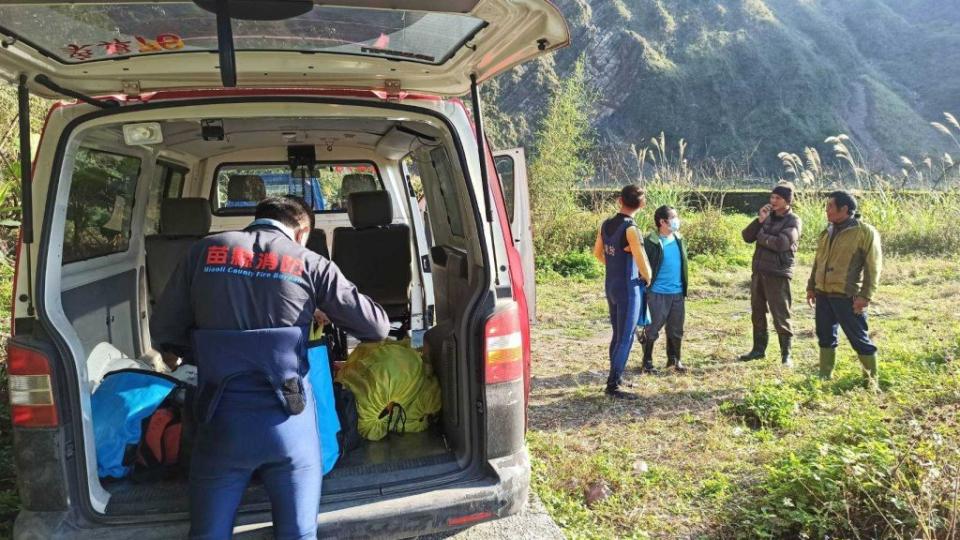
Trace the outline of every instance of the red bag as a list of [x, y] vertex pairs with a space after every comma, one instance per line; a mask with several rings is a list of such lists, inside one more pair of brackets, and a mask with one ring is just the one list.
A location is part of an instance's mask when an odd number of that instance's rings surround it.
[[138, 468], [163, 468], [173, 466], [179, 463], [181, 441], [183, 426], [179, 410], [169, 405], [162, 405], [146, 421], [140, 443], [137, 449], [136, 460]]

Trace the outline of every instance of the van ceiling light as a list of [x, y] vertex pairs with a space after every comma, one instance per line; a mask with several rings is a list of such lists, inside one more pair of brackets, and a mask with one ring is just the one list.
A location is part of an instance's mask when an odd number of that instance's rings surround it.
[[157, 144], [163, 142], [163, 135], [160, 123], [156, 122], [149, 122], [147, 123], [128, 124], [123, 126], [123, 131], [125, 143], [129, 145]]

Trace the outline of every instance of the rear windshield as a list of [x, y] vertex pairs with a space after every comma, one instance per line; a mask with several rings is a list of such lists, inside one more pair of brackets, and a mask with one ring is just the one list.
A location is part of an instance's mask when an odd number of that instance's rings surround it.
[[[63, 63], [79, 63], [144, 55], [218, 51], [216, 17], [191, 2], [149, 3], [118, 3], [105, 4], [0, 4], [0, 29]], [[469, 15], [418, 12], [392, 9], [374, 9], [316, 6], [310, 12], [294, 18], [278, 21], [233, 20], [234, 48], [239, 51], [300, 51], [367, 55], [441, 65], [487, 23]]]
[[377, 168], [371, 163], [353, 162], [348, 163], [326, 163], [318, 165], [311, 175], [304, 168], [292, 173], [288, 165], [281, 163], [250, 163], [222, 165], [217, 169], [214, 191], [210, 199], [214, 202], [214, 212], [219, 215], [252, 214], [260, 201], [268, 197], [291, 195], [301, 198], [317, 212], [346, 212], [346, 199], [350, 193], [364, 191], [383, 191]]

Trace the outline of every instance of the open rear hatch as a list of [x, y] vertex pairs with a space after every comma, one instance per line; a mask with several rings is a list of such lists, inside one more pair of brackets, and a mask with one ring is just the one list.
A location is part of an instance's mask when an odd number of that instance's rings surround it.
[[548, 0], [362, 0], [329, 2], [304, 0], [214, 0], [105, 3], [81, 0], [69, 3], [26, 1], [0, 3], [0, 76], [10, 81], [27, 74], [32, 92], [48, 97], [58, 97], [57, 86], [88, 95], [131, 94], [161, 90], [209, 88], [228, 86], [273, 88], [284, 87], [343, 87], [420, 92], [444, 96], [466, 94], [474, 76], [479, 83], [532, 58], [569, 44], [569, 32], [561, 12]]
[[[399, 98], [407, 91], [443, 96], [462, 95], [479, 83], [528, 60], [566, 45], [570, 36], [561, 12], [547, 0], [358, 0], [342, 2], [231, 0], [184, 2], [80, 2], [7, 1], [0, 3], [0, 79], [23, 80], [31, 93], [52, 98], [68, 95], [92, 96], [118, 94], [137, 95], [154, 91], [212, 89], [229, 86], [270, 90], [282, 88], [341, 88], [380, 89]], [[363, 452], [349, 457], [324, 483], [324, 501], [333, 503], [362, 496], [378, 496], [405, 489], [417, 479], [424, 488], [465, 466], [444, 440], [450, 431], [367, 445]], [[182, 482], [142, 486], [119, 482], [107, 487], [114, 497], [107, 514], [138, 515], [179, 511], [185, 505]], [[465, 272], [448, 280], [467, 290], [471, 285]], [[261, 504], [263, 495], [254, 487], [246, 502]], [[166, 506], [159, 503], [145, 511], [144, 501], [178, 501]], [[214, 4], [230, 9], [231, 18], [214, 8]], [[24, 161], [25, 185], [29, 186], [29, 168]], [[22, 110], [27, 110], [26, 92], [21, 92]]]

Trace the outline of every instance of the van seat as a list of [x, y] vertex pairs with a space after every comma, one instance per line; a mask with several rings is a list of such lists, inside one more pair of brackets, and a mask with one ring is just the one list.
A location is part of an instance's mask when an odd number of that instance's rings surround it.
[[203, 198], [184, 198], [180, 199], [165, 199], [161, 202], [160, 233], [145, 237], [146, 265], [149, 291], [153, 302], [158, 301], [169, 278], [180, 261], [195, 242], [210, 232], [212, 216], [209, 201]]
[[322, 256], [327, 259], [330, 259], [330, 255], [327, 243], [326, 234], [324, 229], [313, 229], [308, 239], [306, 247], [313, 252]]
[[392, 320], [405, 319], [409, 314], [409, 290], [412, 278], [411, 265], [411, 238], [409, 226], [402, 224], [392, 224], [392, 207], [389, 194], [385, 191], [368, 191], [350, 193], [347, 200], [348, 214], [352, 227], [337, 227], [333, 234], [333, 259], [346, 277], [356, 284], [359, 290], [382, 305]]
[[258, 175], [230, 175], [227, 187], [227, 199], [224, 208], [245, 208], [254, 207], [261, 201], [266, 198], [266, 190], [264, 181], [262, 177]]
[[379, 189], [376, 179], [372, 174], [362, 173], [352, 173], [343, 176], [341, 190], [341, 195], [349, 200], [349, 195], [353, 193], [376, 191]]

